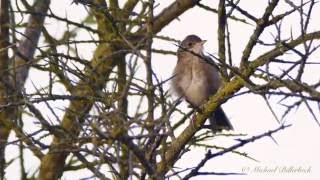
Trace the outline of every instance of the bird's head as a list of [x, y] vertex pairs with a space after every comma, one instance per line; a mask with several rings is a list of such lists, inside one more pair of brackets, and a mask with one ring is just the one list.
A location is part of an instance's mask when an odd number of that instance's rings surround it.
[[203, 46], [206, 41], [207, 40], [202, 40], [202, 39], [195, 35], [189, 35], [184, 39], [180, 45], [179, 50], [178, 48], [178, 53], [181, 52], [188, 50], [186, 51], [191, 51], [197, 54], [203, 54]]

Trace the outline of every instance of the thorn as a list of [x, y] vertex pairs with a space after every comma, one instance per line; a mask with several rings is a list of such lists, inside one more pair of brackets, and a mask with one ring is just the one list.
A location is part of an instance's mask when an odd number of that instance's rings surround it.
[[271, 135], [269, 136], [274, 143], [278, 146], [279, 146], [279, 145], [275, 138]]

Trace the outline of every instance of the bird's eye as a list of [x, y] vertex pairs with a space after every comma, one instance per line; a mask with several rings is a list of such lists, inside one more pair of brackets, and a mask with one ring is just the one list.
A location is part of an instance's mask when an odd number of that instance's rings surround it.
[[191, 47], [192, 45], [192, 43], [188, 43], [188, 47]]

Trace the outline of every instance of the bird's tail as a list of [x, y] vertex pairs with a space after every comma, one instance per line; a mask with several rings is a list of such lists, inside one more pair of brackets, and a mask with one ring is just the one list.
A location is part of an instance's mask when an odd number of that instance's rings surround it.
[[228, 118], [221, 107], [218, 107], [213, 114], [213, 116], [209, 118], [210, 122], [210, 125], [213, 131], [215, 132], [223, 130], [233, 130], [233, 127]]

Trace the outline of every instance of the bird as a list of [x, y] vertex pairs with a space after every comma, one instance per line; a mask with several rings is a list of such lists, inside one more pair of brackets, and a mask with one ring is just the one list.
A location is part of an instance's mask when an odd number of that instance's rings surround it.
[[[171, 86], [176, 95], [180, 97], [185, 99], [192, 107], [197, 109], [208, 100], [210, 96], [214, 95], [218, 90], [221, 85], [221, 78], [217, 68], [211, 64], [208, 63], [205, 59], [213, 61], [209, 57], [204, 55], [204, 45], [206, 41], [202, 39], [196, 35], [192, 34], [185, 37], [185, 38], [180, 44], [177, 53], [177, 63], [175, 67], [173, 72], [173, 76]], [[211, 117], [209, 117], [210, 124], [209, 128], [216, 132], [223, 130], [233, 130], [233, 126], [220, 105], [213, 113]]]

